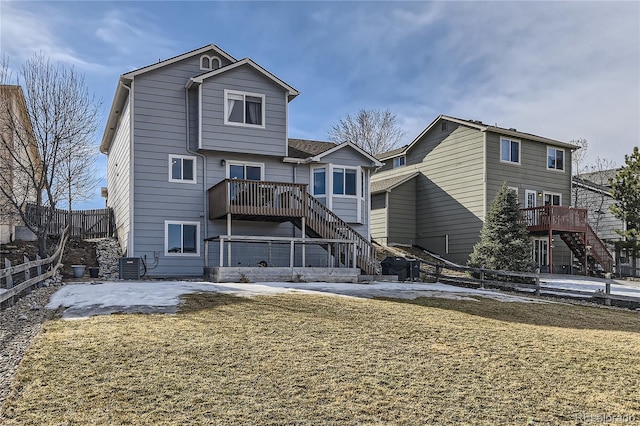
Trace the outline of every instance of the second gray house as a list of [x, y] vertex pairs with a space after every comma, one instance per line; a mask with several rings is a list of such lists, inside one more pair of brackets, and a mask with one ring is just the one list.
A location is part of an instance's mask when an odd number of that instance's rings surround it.
[[586, 271], [585, 265], [609, 270], [612, 265], [611, 256], [586, 221], [586, 210], [571, 208], [571, 155], [576, 146], [568, 143], [523, 132], [515, 129], [488, 125], [476, 120], [465, 120], [441, 114], [420, 134], [410, 144], [378, 156], [385, 164], [372, 178], [372, 238], [384, 244], [404, 244], [417, 245], [458, 263], [465, 264], [479, 237], [489, 206], [504, 182], [518, 195], [533, 238], [532, 255], [542, 271], [568, 273], [579, 267]]
[[118, 83], [100, 149], [108, 158], [108, 205], [114, 209], [118, 238], [127, 258], [140, 259], [149, 276], [202, 276], [204, 268], [275, 266], [287, 267], [298, 266], [310, 267], [351, 266], [372, 274], [376, 269], [375, 254], [369, 235], [369, 180], [374, 169], [382, 165], [377, 159], [353, 145], [292, 139], [288, 138], [288, 108], [298, 91], [248, 58], [238, 60], [214, 45], [203, 47], [122, 75]]

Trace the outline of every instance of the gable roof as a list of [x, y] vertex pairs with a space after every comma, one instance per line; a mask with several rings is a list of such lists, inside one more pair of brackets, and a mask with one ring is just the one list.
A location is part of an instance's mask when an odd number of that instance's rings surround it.
[[603, 186], [610, 186], [609, 179], [614, 179], [619, 172], [620, 168], [616, 168], [610, 169], [600, 171], [584, 173], [580, 173], [579, 176], [580, 180], [588, 181], [595, 184], [599, 181], [601, 182], [604, 181]]
[[476, 129], [482, 132], [490, 132], [513, 137], [526, 139], [573, 150], [580, 148], [575, 145], [557, 140], [547, 138], [524, 132], [520, 132], [513, 128], [506, 128], [490, 125], [483, 123], [479, 120], [467, 120], [441, 114], [410, 143], [404, 150], [400, 151], [399, 149], [378, 155], [378, 159], [386, 159], [406, 154], [409, 150], [419, 142], [422, 138], [427, 133], [442, 120], [453, 122], [472, 128]]
[[241, 60], [215, 70], [209, 71], [196, 77], [192, 77], [187, 84], [187, 88], [189, 88], [194, 84], [202, 84], [204, 80], [242, 66], [250, 66], [258, 72], [269, 79], [289, 92], [288, 99], [290, 101], [300, 94], [296, 89], [286, 83], [259, 65], [249, 58], [245, 58]]
[[592, 191], [596, 192], [612, 197], [611, 190], [610, 186], [598, 184], [594, 182], [576, 176], [572, 176], [572, 185]]
[[297, 139], [288, 139], [289, 153], [288, 158], [304, 159], [306, 163], [317, 162], [321, 162], [322, 158], [323, 157], [339, 150], [349, 147], [367, 159], [371, 161], [373, 167], [379, 167], [383, 165], [374, 157], [363, 150], [359, 147], [349, 142], [338, 144], [331, 142]]
[[288, 153], [289, 157], [305, 159], [306, 158], [313, 157], [326, 151], [338, 145], [332, 142], [316, 141], [312, 140], [296, 139], [289, 138], [288, 143], [289, 149]]
[[376, 159], [383, 160], [394, 157], [405, 152], [409, 145], [407, 144], [398, 148], [382, 153], [376, 155]]
[[199, 48], [173, 57], [129, 72], [122, 75], [123, 78], [127, 79], [131, 79], [136, 76], [180, 61], [191, 57], [197, 55], [213, 50], [231, 62], [238, 62], [235, 58], [214, 44], [209, 44]]
[[409, 181], [414, 178], [421, 173], [417, 171], [408, 173], [394, 176], [376, 181], [372, 179], [371, 184], [371, 193], [373, 194], [392, 190], [397, 187]]

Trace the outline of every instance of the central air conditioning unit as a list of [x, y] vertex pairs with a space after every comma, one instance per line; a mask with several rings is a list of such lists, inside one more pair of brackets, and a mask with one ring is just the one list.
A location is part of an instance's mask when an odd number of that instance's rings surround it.
[[140, 280], [140, 263], [141, 259], [136, 257], [123, 257], [119, 259], [119, 278], [126, 280]]

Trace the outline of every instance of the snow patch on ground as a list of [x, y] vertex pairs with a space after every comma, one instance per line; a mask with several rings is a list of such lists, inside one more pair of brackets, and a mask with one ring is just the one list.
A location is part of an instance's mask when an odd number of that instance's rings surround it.
[[64, 319], [75, 319], [115, 313], [176, 313], [182, 295], [203, 292], [214, 292], [249, 297], [261, 295], [272, 295], [293, 292], [307, 294], [319, 294], [366, 298], [379, 297], [414, 299], [418, 297], [435, 297], [459, 300], [478, 301], [477, 297], [488, 298], [504, 302], [535, 303], [548, 303], [537, 299], [494, 291], [457, 287], [439, 283], [382, 283], [376, 282], [369, 284], [335, 283], [283, 283], [279, 282], [261, 283], [219, 283], [172, 281], [154, 281], [146, 282], [127, 281], [123, 282], [83, 283], [65, 285], [52, 296], [46, 308], [51, 309], [66, 308], [63, 314]]

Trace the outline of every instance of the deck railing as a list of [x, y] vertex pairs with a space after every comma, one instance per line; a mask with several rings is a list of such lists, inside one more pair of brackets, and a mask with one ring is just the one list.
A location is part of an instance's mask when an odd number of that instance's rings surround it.
[[572, 232], [586, 232], [588, 227], [587, 216], [587, 210], [563, 206], [545, 206], [541, 207], [528, 208], [522, 209], [523, 217], [527, 224], [528, 229], [532, 232], [554, 230]]
[[209, 218], [212, 220], [220, 218], [227, 214], [255, 216], [290, 217], [304, 217], [304, 205], [301, 201], [306, 197], [306, 185], [302, 184], [234, 179], [225, 179], [209, 189], [208, 193], [209, 199]]

